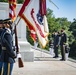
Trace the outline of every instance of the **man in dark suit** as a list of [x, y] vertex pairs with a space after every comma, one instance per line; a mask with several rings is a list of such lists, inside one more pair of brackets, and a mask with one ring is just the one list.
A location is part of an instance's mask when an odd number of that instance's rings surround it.
[[61, 31], [61, 38], [60, 43], [61, 53], [62, 59], [59, 59], [63, 61], [65, 60], [65, 49], [64, 48], [67, 41], [67, 36], [63, 28]]
[[58, 58], [58, 53], [59, 41], [59, 36], [57, 31], [56, 30], [54, 36], [53, 34], [54, 40], [54, 50], [55, 56], [52, 58]]

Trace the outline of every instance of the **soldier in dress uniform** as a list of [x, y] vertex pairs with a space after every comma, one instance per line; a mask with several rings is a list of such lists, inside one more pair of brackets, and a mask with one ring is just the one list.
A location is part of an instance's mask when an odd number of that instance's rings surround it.
[[6, 24], [1, 24], [2, 28], [0, 29], [1, 41], [1, 46], [2, 52], [1, 50], [0, 60], [2, 69], [1, 70], [1, 74], [0, 75], [12, 75], [12, 71], [15, 60], [14, 59], [16, 58], [16, 54], [15, 54], [13, 49], [12, 46], [13, 48], [12, 41], [13, 41], [11, 32], [8, 28], [4, 27], [8, 25]]
[[3, 31], [2, 24], [2, 20], [0, 20], [0, 75], [1, 75], [2, 66], [1, 57], [2, 48], [1, 45], [1, 34]]
[[62, 59], [59, 60], [64, 61], [65, 61], [65, 50], [64, 50], [66, 42], [67, 42], [67, 36], [64, 30], [64, 28], [62, 28], [61, 33], [61, 38], [60, 43], [61, 53]]

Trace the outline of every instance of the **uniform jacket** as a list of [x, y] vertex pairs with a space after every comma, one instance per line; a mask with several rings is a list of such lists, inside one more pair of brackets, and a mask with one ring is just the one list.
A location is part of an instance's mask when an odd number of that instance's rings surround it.
[[2, 62], [8, 62], [13, 63], [14, 61], [14, 59], [16, 56], [13, 49], [12, 48], [13, 44], [12, 46], [12, 36], [10, 32], [9, 33], [8, 29], [4, 29], [3, 32], [1, 40], [2, 38], [2, 46], [1, 59]]
[[0, 29], [0, 57], [1, 55], [2, 50], [1, 43], [1, 35], [3, 31], [3, 29]]
[[61, 37], [60, 45], [64, 45], [66, 43], [67, 39], [67, 37], [65, 33], [63, 33], [62, 32]]

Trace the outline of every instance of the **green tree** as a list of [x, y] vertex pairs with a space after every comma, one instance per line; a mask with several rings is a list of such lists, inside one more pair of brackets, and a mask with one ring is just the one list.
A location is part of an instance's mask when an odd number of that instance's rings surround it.
[[68, 18], [57, 18], [56, 21], [58, 23], [59, 27], [58, 31], [59, 30], [60, 32], [61, 28], [64, 28], [66, 33], [68, 37], [68, 38], [72, 35], [70, 31], [68, 31], [71, 24], [71, 22], [66, 19]]
[[72, 33], [76, 40], [76, 19], [73, 20], [75, 21], [71, 23], [70, 28], [69, 30], [73, 32]]
[[0, 0], [0, 2], [8, 2], [8, 0]]
[[[17, 0], [17, 4], [18, 2], [19, 4], [24, 2], [24, 0]], [[8, 0], [0, 0], [0, 2], [8, 2]]]
[[[60, 31], [62, 29], [60, 28], [65, 28], [65, 29], [68, 35], [69, 31], [68, 30], [71, 23], [71, 22], [68, 21], [67, 18], [55, 18], [53, 14], [53, 11], [52, 10], [48, 8], [47, 11], [47, 18], [49, 27], [50, 37], [52, 33], [56, 30], [56, 31]], [[69, 33], [69, 35], [70, 35], [70, 34]]]
[[26, 37], [28, 42], [32, 45], [34, 45], [34, 42], [30, 35], [30, 29], [29, 31], [28, 27], [26, 27]]
[[74, 42], [70, 45], [70, 49], [69, 56], [72, 58], [76, 59], [76, 40], [74, 40]]
[[18, 0], [16, 1], [20, 4], [24, 2], [24, 0]]
[[52, 10], [48, 8], [47, 11], [47, 18], [49, 31], [49, 38], [51, 38], [52, 31], [53, 33], [55, 28], [56, 30], [55, 26], [56, 28], [55, 24], [56, 26], [55, 20], [55, 16], [54, 18], [53, 11]]
[[74, 20], [71, 24], [69, 28], [69, 31], [72, 32], [73, 37], [71, 37], [71, 40], [73, 40], [72, 44], [70, 44], [70, 52], [69, 56], [76, 59], [76, 19], [74, 19]]

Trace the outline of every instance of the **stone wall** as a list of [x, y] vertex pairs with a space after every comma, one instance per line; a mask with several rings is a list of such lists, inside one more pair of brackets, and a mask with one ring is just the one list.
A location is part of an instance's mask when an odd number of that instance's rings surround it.
[[[18, 40], [18, 41], [20, 48], [20, 52], [22, 56], [23, 61], [33, 61], [34, 57], [34, 54], [31, 50], [30, 44], [27, 42], [26, 35], [26, 25], [22, 19], [21, 19], [18, 25], [17, 26]], [[8, 3], [6, 3], [0, 2], [0, 19], [5, 19], [9, 18], [9, 8]], [[18, 15], [18, 11], [19, 12], [22, 5], [23, 4], [17, 4], [16, 13], [16, 15]]]

